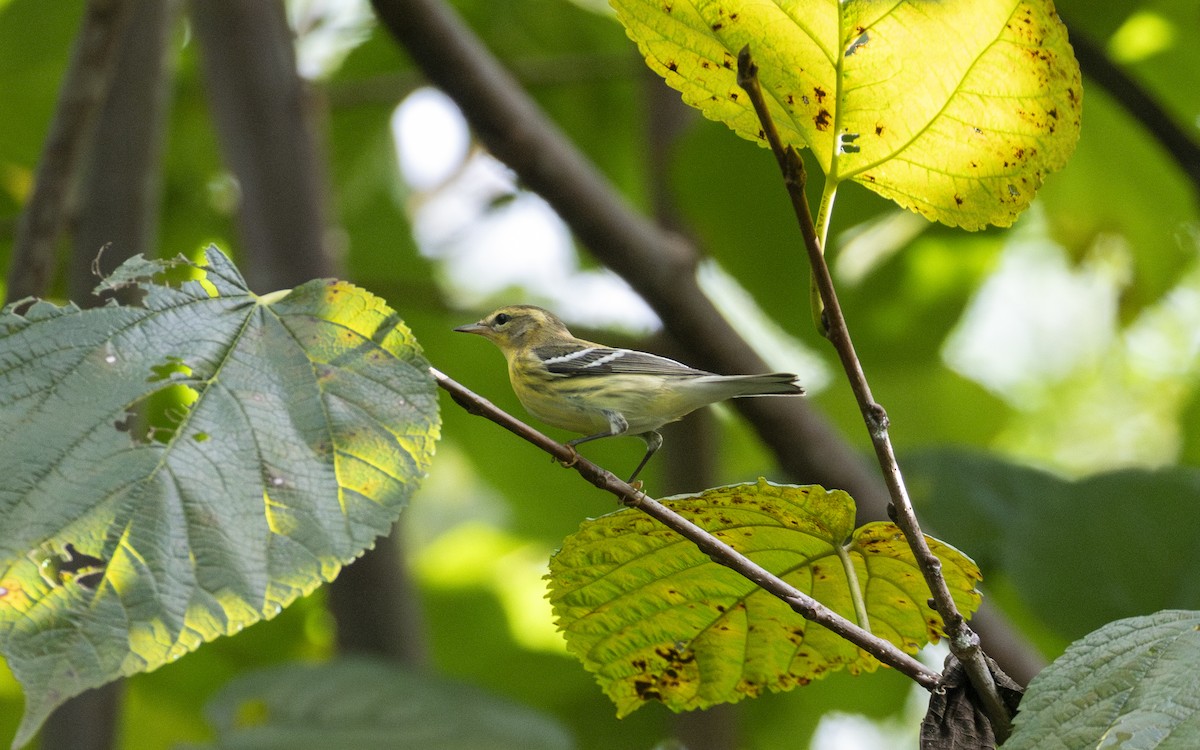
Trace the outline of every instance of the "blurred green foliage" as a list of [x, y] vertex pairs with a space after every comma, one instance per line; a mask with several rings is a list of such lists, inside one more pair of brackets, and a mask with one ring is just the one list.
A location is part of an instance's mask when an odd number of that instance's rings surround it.
[[[838, 273], [839, 293], [876, 397], [888, 409], [899, 452], [944, 446], [994, 452], [1076, 478], [1123, 466], [1133, 471], [1179, 463], [1200, 464], [1200, 399], [1196, 398], [1200, 281], [1196, 273], [1198, 197], [1183, 168], [1085, 74], [1083, 132], [1077, 153], [1065, 170], [1049, 177], [1034, 207], [1012, 232], [964, 233], [929, 225], [902, 242], [875, 244], [858, 274]], [[582, 518], [611, 511], [614, 502], [494, 425], [466, 414], [445, 398], [443, 439], [429, 479], [404, 517], [437, 670], [552, 714], [573, 731], [581, 748], [647, 748], [671, 734], [674, 716], [654, 705], [618, 722], [612, 706], [581, 667], [562, 653], [514, 637], [514, 608], [544, 606], [537, 592], [515, 593], [494, 575], [445, 580], [421, 570], [441, 539], [468, 523], [488, 525], [529, 559], [545, 559]], [[347, 279], [385, 297], [410, 326], [434, 365], [522, 417], [496, 352], [449, 330], [480, 315], [449, 293], [442, 263], [422, 253], [412, 235], [413, 213], [428, 199], [405, 185], [396, 166], [388, 118], [420, 80], [383, 31], [374, 27], [337, 68], [312, 84], [328, 109], [323, 115], [333, 215]], [[481, 37], [522, 79], [539, 102], [636, 207], [652, 206], [653, 168], [646, 133], [664, 127], [648, 89], [656, 85], [615, 20], [565, 0], [459, 0], [454, 3]], [[1131, 514], [1151, 540], [1157, 523], [1183, 534], [1181, 519], [1153, 497], [1123, 495], [1128, 514], [1104, 514], [1078, 499], [1074, 484], [1036, 479], [1053, 516], [1003, 490], [1005, 512], [945, 493], [930, 499], [934, 533], [980, 561], [986, 590], [1051, 658], [1088, 627], [1112, 617], [1147, 614], [1148, 598], [1088, 597], [1087, 588], [1107, 586], [1076, 548], [1083, 513], [1088, 539], [1126, 540]], [[837, 361], [808, 319], [808, 276], [790, 209], [770, 154], [693, 115], [665, 154], [669, 197], [695, 241], [751, 291], [763, 310], [837, 371]], [[319, 592], [278, 617], [129, 683], [120, 739], [124, 748], [158, 748], [213, 739], [201, 710], [225, 682], [248, 667], [331, 654], [330, 626]], [[9, 0], [0, 9], [0, 267], [8, 268], [17, 213], [28, 191], [80, 14], [80, 4]], [[1013, 297], [988, 313], [1010, 323], [1007, 337], [984, 343], [999, 361], [1027, 374], [1019, 394], [947, 363], [947, 342], [983, 304], [981, 293], [1012, 254], [1018, 232], [1061, 261], [1065, 278], [1087, 280], [1099, 257], [1114, 270], [1100, 291], [1112, 310], [1087, 319], [1099, 344], [1051, 369], [1008, 348], [1012, 339], [1068, 344], [1077, 336], [1041, 330], [1070, 300]], [[188, 253], [213, 241], [237, 254], [237, 240], [192, 39], [180, 28], [169, 122], [159, 247], [162, 254]], [[1120, 49], [1126, 70], [1195, 138], [1200, 107], [1200, 47], [1187, 43], [1198, 18], [1193, 0], [1139, 0], [1123, 4], [1059, 0], [1068, 27], [1105, 47], [1138, 14], [1155, 17], [1171, 34]], [[737, 721], [748, 747], [802, 746], [826, 710], [858, 712], [877, 718], [900, 715], [911, 685], [887, 670], [855, 679], [840, 674], [807, 688], [742, 704]], [[776, 473], [767, 455], [740, 425], [717, 419], [720, 467], [738, 467], [739, 476], [718, 476], [718, 484]], [[840, 193], [830, 236], [835, 265], [853, 230], [894, 211], [892, 204], [852, 185]], [[839, 377], [810, 400], [864, 453], [869, 447], [856, 405]], [[1033, 524], [1050, 553], [1040, 565], [992, 553], [993, 546]], [[638, 441], [614, 440], [587, 446], [586, 454], [606, 465], [627, 466], [641, 452]], [[21, 699], [9, 677], [0, 673], [0, 736], [12, 736]], [[1027, 481], [1027, 470], [996, 461], [987, 472], [1002, 488]], [[1200, 608], [1200, 592], [1180, 584], [1170, 605]], [[1047, 591], [1072, 592], [1068, 610], [1045, 612]], [[938, 463], [921, 463], [921, 487], [937, 487]], [[944, 457], [943, 483], [970, 465]], [[662, 488], [661, 463], [647, 469], [647, 489]], [[1035, 590], [1027, 575], [1054, 584]]]

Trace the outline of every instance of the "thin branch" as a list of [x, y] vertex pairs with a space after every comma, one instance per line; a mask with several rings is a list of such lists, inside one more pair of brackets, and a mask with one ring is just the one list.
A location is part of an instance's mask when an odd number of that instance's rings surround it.
[[[674, 339], [687, 349], [689, 363], [717, 373], [764, 371], [769, 368], [700, 290], [694, 273], [699, 253], [693, 245], [653, 224], [627, 204], [599, 171], [577, 150], [446, 3], [435, 0], [371, 0], [377, 15], [430, 81], [456, 101], [475, 133], [494, 155], [515, 171], [524, 185], [542, 195], [598, 260], [624, 278], [655, 310]], [[737, 399], [732, 404], [748, 419], [788, 475], [794, 479], [843, 489], [856, 499], [859, 523], [886, 517], [888, 494], [876, 472], [863, 461], [861, 455], [818, 411], [800, 400]], [[981, 632], [997, 631], [1004, 642], [1018, 645], [1014, 650], [992, 652], [1008, 672], [1025, 682], [1037, 672], [1041, 657], [1001, 619], [988, 616], [989, 602], [972, 620]]]
[[816, 284], [824, 306], [822, 322], [825, 333], [837, 352], [859, 405], [892, 500], [891, 515], [904, 533], [932, 594], [932, 604], [942, 618], [952, 651], [965, 666], [974, 688], [983, 699], [985, 709], [998, 739], [1003, 742], [1011, 732], [1010, 718], [986, 664], [978, 639], [958, 610], [941, 569], [941, 563], [931, 550], [917, 520], [891, 443], [886, 412], [874, 399], [852, 341], [820, 243], [804, 190], [806, 177], [803, 161], [795, 148], [783, 144], [766, 105], [748, 44], [738, 55], [738, 83], [749, 95], [780, 168], [799, 223]]
[[8, 286], [8, 300], [45, 295], [54, 272], [57, 240], [65, 225], [69, 201], [81, 174], [84, 152], [91, 139], [95, 122], [111, 84], [120, 50], [119, 44], [134, 4], [131, 0], [91, 0], [87, 5], [68, 68], [62, 82], [54, 114], [36, 171], [33, 190], [18, 221]]
[[871, 654], [881, 662], [898, 670], [929, 690], [936, 689], [939, 675], [889, 642], [866, 631], [763, 568], [693, 522], [643, 493], [603, 468], [578, 455], [573, 448], [557, 442], [505, 412], [431, 366], [430, 372], [440, 387], [447, 391], [456, 402], [470, 413], [490, 420], [546, 452], [559, 461], [573, 468], [591, 484], [613, 495], [624, 505], [642, 511], [692, 542], [715, 562], [733, 570], [786, 603], [797, 614], [828, 629]]

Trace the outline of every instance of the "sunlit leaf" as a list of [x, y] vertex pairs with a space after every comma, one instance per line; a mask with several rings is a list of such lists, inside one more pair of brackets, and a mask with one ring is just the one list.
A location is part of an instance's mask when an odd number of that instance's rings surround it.
[[133, 258], [100, 286], [137, 300], [88, 310], [42, 302], [7, 307], [0, 318], [0, 516], [0, 650], [25, 689], [27, 708], [16, 743], [23, 744], [52, 709], [71, 696], [122, 675], [153, 669], [215, 638], [269, 617], [338, 572], [389, 528], [429, 464], [439, 429], [433, 386], [419, 348], [399, 318], [377, 298], [344, 282], [324, 280], [257, 298], [222, 253], [210, 247], [206, 267]]
[[[687, 710], [805, 684], [837, 669], [873, 671], [879, 663], [855, 646], [801, 616], [745, 578], [716, 563], [685, 539], [638, 511], [624, 510], [584, 523], [550, 562], [551, 601], [570, 648], [596, 676], [623, 716], [650, 700], [659, 700], [674, 710]], [[812, 486], [777, 485], [762, 480], [669, 498], [664, 502], [773, 573], [849, 619], [856, 619], [848, 570], [852, 570], [866, 605], [872, 632], [911, 653], [941, 636], [941, 619], [927, 606], [928, 590], [900, 531], [891, 523], [872, 523], [854, 530], [854, 502], [845, 492]], [[930, 539], [959, 607], [968, 615], [979, 606], [978, 570], [970, 560], [949, 545]]]
[[741, 136], [762, 143], [761, 126], [745, 93], [736, 83], [737, 53], [750, 44], [772, 115], [786, 143], [811, 148], [830, 181], [855, 180], [904, 207], [943, 223], [975, 229], [991, 224], [1006, 226], [1028, 205], [1048, 172], [1061, 168], [1073, 150], [1079, 134], [1082, 91], [1078, 65], [1050, 0], [957, 0], [941, 3], [819, 0], [611, 0], [632, 39], [637, 42], [649, 65], [709, 118], [726, 123]]
[[1015, 720], [1015, 731], [1003, 747], [1016, 750], [1117, 747], [1136, 750], [1200, 748], [1200, 674], [1195, 667], [1200, 661], [1200, 611], [1163, 611], [1156, 614], [1112, 622], [1071, 645], [1064, 655], [1032, 679]]
[[546, 716], [475, 689], [432, 676], [413, 673], [388, 664], [353, 659], [318, 665], [291, 665], [254, 672], [234, 680], [210, 705], [207, 712], [219, 739], [212, 747], [293, 750], [344, 748], [376, 748], [458, 750], [568, 750], [575, 745], [564, 727]]

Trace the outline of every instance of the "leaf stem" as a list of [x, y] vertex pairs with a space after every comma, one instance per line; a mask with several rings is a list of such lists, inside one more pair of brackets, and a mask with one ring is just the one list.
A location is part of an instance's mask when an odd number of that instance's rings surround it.
[[[815, 225], [818, 241], [818, 245], [823, 255], [827, 244], [827, 238], [834, 201], [836, 197], [839, 181], [827, 175], [823, 189]], [[810, 307], [813, 320], [822, 336], [828, 335], [824, 323], [824, 305], [818, 285], [815, 273], [810, 278]]]
[[836, 550], [847, 578], [858, 625], [867, 631], [871, 632], [870, 621], [863, 596], [862, 590], [859, 584], [856, 570], [846, 544], [838, 544]]
[[[888, 433], [889, 421], [885, 410], [874, 399], [849, 333], [823, 252], [823, 235], [818, 235], [804, 190], [806, 176], [802, 158], [793, 146], [784, 146], [768, 110], [748, 44], [739, 52], [737, 81], [750, 97], [781, 170], [805, 243], [813, 274], [824, 307], [821, 325], [840, 359], [860, 408], [892, 501], [888, 512], [905, 535], [932, 595], [931, 604], [941, 617], [952, 653], [962, 662], [990, 720], [997, 739], [1002, 742], [1011, 733], [1011, 721], [979, 645], [979, 640], [958, 610], [941, 570], [941, 563], [931, 550], [916, 518]], [[822, 208], [832, 207], [832, 195], [827, 202], [823, 196]], [[822, 220], [826, 232], [829, 218], [827, 210]]]
[[823, 253], [827, 245], [827, 237], [839, 182], [827, 176], [824, 185], [815, 225], [818, 243]]
[[929, 690], [936, 688], [940, 676], [911, 655], [838, 614], [751, 560], [695, 523], [625, 482], [610, 472], [580, 456], [575, 450], [550, 438], [539, 431], [510, 415], [433, 367], [428, 370], [439, 386], [450, 394], [454, 401], [471, 413], [488, 419], [545, 451], [565, 465], [573, 469], [595, 486], [616, 496], [622, 504], [646, 513], [693, 543], [714, 561], [733, 570], [786, 603], [795, 613], [828, 629], [868, 652], [881, 662], [898, 670]]

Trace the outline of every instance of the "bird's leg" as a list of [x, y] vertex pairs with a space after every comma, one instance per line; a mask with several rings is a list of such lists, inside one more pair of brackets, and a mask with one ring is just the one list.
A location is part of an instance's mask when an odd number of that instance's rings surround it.
[[[619, 412], [611, 411], [606, 411], [605, 414], [609, 421], [609, 430], [591, 435], [578, 438], [568, 441], [565, 445], [573, 449], [577, 446], [587, 442], [602, 438], [620, 435], [625, 433], [628, 428], [628, 423], [624, 417]], [[572, 459], [570, 463], [562, 463], [566, 467], [573, 466], [578, 459], [578, 453], [576, 457]]]
[[647, 450], [641, 461], [633, 473], [626, 482], [632, 485], [640, 472], [645, 466], [651, 457], [663, 445], [663, 439], [660, 433], [654, 431], [651, 431], [637, 435], [646, 442]]

